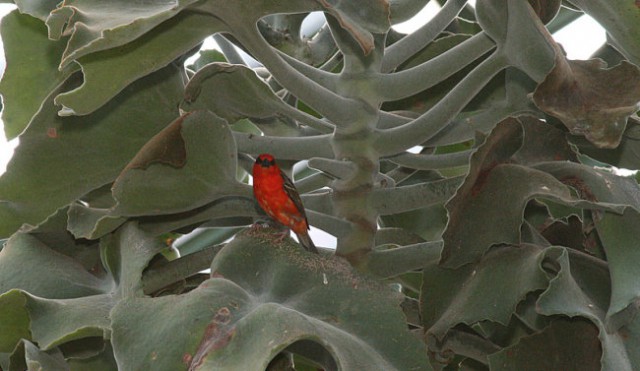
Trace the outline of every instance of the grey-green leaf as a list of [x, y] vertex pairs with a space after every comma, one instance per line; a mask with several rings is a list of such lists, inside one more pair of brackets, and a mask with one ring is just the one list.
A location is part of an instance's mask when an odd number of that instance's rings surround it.
[[168, 214], [192, 210], [225, 196], [241, 194], [250, 195], [249, 187], [235, 180], [237, 155], [235, 145], [231, 132], [226, 122], [208, 111], [196, 111], [179, 118], [155, 136], [142, 148], [116, 180], [113, 186], [113, 194], [117, 204], [110, 215], [149, 215]]
[[79, 198], [90, 191], [113, 181], [142, 145], [178, 116], [178, 103], [181, 99], [183, 86], [182, 71], [174, 66], [169, 66], [133, 83], [101, 109], [86, 117], [59, 117], [52, 102], [55, 92], [49, 96], [20, 137], [20, 144], [7, 168], [7, 172], [0, 177], [0, 218], [3, 222], [0, 226], [0, 236], [8, 236], [24, 223], [37, 224], [61, 207]]
[[[113, 342], [116, 358], [123, 370], [146, 368], [173, 370], [179, 368], [231, 370], [248, 369], [264, 369], [275, 355], [291, 345], [291, 350], [328, 366], [327, 359], [331, 359], [341, 369], [392, 370], [430, 370], [421, 342], [408, 332], [396, 296], [390, 289], [359, 275], [341, 258], [312, 255], [289, 243], [272, 244], [274, 231], [270, 229], [238, 237], [218, 254], [212, 264], [212, 278], [188, 294], [155, 298], [140, 298], [123, 301], [113, 312]], [[142, 335], [139, 328], [154, 332]], [[163, 339], [172, 338], [170, 347]], [[151, 317], [144, 313], [156, 313]]]

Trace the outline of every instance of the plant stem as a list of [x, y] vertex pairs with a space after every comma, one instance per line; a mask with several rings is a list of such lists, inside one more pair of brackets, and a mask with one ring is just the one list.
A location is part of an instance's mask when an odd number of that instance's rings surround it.
[[257, 29], [252, 28], [250, 29], [243, 29], [242, 32], [235, 35], [242, 43], [246, 47], [252, 52], [257, 59], [261, 61], [279, 83], [299, 99], [303, 101], [326, 118], [331, 122], [336, 123], [343, 122], [343, 120], [353, 117], [352, 101], [339, 95], [315, 82], [308, 78], [285, 62], [283, 58], [266, 42]]
[[441, 169], [464, 165], [468, 164], [469, 159], [471, 155], [475, 150], [468, 150], [458, 152], [442, 154], [423, 154], [403, 153], [386, 159], [398, 165], [420, 170], [428, 170]]
[[498, 72], [507, 67], [507, 63], [502, 53], [497, 51], [481, 63], [441, 100], [435, 106], [415, 120], [407, 124], [395, 128], [384, 130], [378, 130], [379, 135], [375, 145], [376, 149], [381, 156], [388, 156], [400, 153], [413, 146], [418, 145], [430, 139], [447, 126], [456, 116]]
[[480, 32], [453, 48], [415, 67], [394, 73], [381, 75], [376, 90], [380, 93], [382, 101], [392, 101], [402, 99], [416, 94], [436, 85], [488, 52], [496, 46], [493, 42], [485, 33]]
[[147, 269], [143, 274], [142, 280], [145, 294], [150, 294], [176, 282], [183, 280], [201, 271], [209, 268], [214, 257], [224, 246], [224, 244], [212, 246], [192, 254], [190, 254], [162, 265]]
[[382, 61], [382, 71], [386, 73], [393, 70], [417, 53], [435, 39], [456, 17], [464, 7], [468, 0], [448, 0], [433, 19], [423, 26], [414, 32], [406, 36], [386, 49], [384, 57]]
[[282, 159], [298, 160], [307, 159], [311, 157], [316, 157], [333, 158], [333, 153], [331, 149], [330, 142], [331, 135], [328, 134], [309, 137], [284, 137], [262, 136], [238, 132], [232, 132], [238, 148], [238, 152], [247, 153], [255, 155], [262, 153], [270, 153], [277, 158]]
[[216, 42], [221, 49], [228, 62], [233, 64], [237, 64], [246, 65], [245, 61], [237, 51], [234, 45], [230, 42], [223, 36], [220, 34], [215, 34], [213, 37]]
[[465, 177], [460, 176], [431, 182], [386, 189], [376, 189], [371, 196], [371, 206], [381, 215], [387, 215], [400, 213], [436, 204], [445, 202], [453, 196]]

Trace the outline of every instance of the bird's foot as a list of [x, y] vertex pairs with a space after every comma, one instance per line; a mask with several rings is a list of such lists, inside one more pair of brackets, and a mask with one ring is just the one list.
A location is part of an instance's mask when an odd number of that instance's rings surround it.
[[290, 231], [288, 230], [284, 230], [286, 231], [282, 231], [274, 234], [277, 236], [274, 240], [275, 242], [279, 243], [283, 242], [285, 238], [290, 236]]

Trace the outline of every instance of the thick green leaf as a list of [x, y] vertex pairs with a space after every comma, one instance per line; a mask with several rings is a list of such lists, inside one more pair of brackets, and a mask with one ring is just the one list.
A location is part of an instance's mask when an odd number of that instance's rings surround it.
[[16, 4], [21, 13], [28, 14], [34, 17], [39, 19], [44, 22], [49, 15], [49, 13], [55, 9], [60, 2], [57, 0], [16, 0], [14, 1], [2, 1], [5, 2], [11, 2]]
[[0, 295], [0, 306], [2, 309], [2, 314], [0, 317], [0, 353], [8, 353], [12, 352], [18, 342], [22, 339], [31, 339], [31, 334], [29, 326], [29, 317], [24, 308], [26, 304], [26, 296], [18, 290], [12, 290]]
[[365, 55], [370, 53], [374, 48], [374, 34], [382, 34], [390, 28], [389, 12], [390, 8], [387, 3], [376, 1], [371, 1], [355, 4], [338, 0], [330, 0], [317, 2], [306, 0], [283, 2], [272, 2], [266, 3], [259, 1], [227, 2], [221, 4], [215, 1], [205, 2], [194, 7], [206, 11], [215, 16], [224, 20], [232, 29], [236, 37], [249, 29], [244, 25], [248, 23], [254, 24], [266, 14], [299, 13], [324, 10], [337, 19], [341, 25], [353, 38]]
[[226, 122], [208, 111], [196, 111], [179, 118], [151, 139], [136, 155], [116, 180], [113, 186], [113, 195], [117, 202], [111, 216], [121, 216], [170, 214], [192, 210], [226, 196], [239, 195], [250, 195], [249, 187], [235, 180], [237, 158], [235, 144], [230, 130]]
[[22, 336], [38, 343], [41, 349], [50, 349], [77, 340], [96, 337], [107, 338], [111, 328], [110, 311], [119, 299], [135, 295], [142, 296], [142, 272], [152, 257], [159, 252], [162, 246], [158, 240], [147, 237], [139, 231], [134, 223], [128, 223], [112, 235], [106, 236], [102, 243], [103, 261], [109, 274], [101, 281], [76, 265], [72, 260], [49, 249], [31, 235], [22, 233], [14, 235], [0, 254], [0, 265], [4, 267], [0, 272], [1, 291], [0, 300], [4, 309], [0, 314], [0, 327], [9, 330], [0, 332], [0, 352], [9, 352]]
[[244, 118], [249, 118], [260, 124], [261, 131], [266, 135], [296, 136], [300, 135], [294, 120], [297, 120], [304, 124], [309, 125], [326, 133], [331, 131], [332, 126], [327, 123], [305, 114], [283, 101], [253, 70], [241, 65], [218, 62], [204, 66], [194, 75], [185, 88], [185, 97], [181, 106], [183, 110], [191, 111], [201, 109], [207, 109], [222, 117], [230, 123], [235, 123]]
[[405, 22], [411, 18], [421, 10], [423, 9], [428, 2], [427, 0], [391, 0], [389, 1], [391, 16], [391, 22], [394, 24]]
[[125, 0], [118, 0], [106, 2], [98, 0], [72, 0], [66, 1], [49, 16], [46, 21], [51, 39], [56, 40], [63, 34], [71, 34], [61, 64], [63, 66], [68, 64], [72, 61], [90, 53], [123, 45], [145, 34], [169, 18], [173, 17], [196, 0], [153, 0], [145, 2], [144, 6], [140, 6]]
[[601, 370], [600, 359], [602, 352], [598, 338], [598, 329], [587, 321], [581, 320], [575, 320], [559, 319], [539, 333], [521, 339], [517, 344], [507, 347], [493, 355], [489, 355], [489, 365], [492, 370], [561, 370], [568, 371]]
[[84, 269], [99, 277], [103, 272], [100, 260], [100, 254], [97, 241], [77, 240], [71, 235], [67, 229], [67, 208], [63, 208], [51, 215], [43, 222], [35, 227], [27, 226], [23, 226], [20, 231], [26, 233], [34, 237], [49, 248], [72, 259], [81, 264]]
[[602, 350], [602, 369], [613, 370], [630, 370], [640, 362], [640, 354], [637, 349], [640, 340], [639, 333], [633, 330], [638, 328], [638, 316], [626, 326], [617, 330], [608, 328], [604, 322], [611, 295], [611, 283], [609, 271], [603, 262], [584, 254], [565, 249], [556, 257], [554, 266], [550, 266], [556, 274], [550, 281], [548, 289], [540, 295], [536, 307], [537, 312], [546, 316], [559, 315], [571, 317], [582, 317], [588, 319], [598, 327]]
[[25, 357], [26, 365], [28, 370], [53, 370], [66, 371], [71, 369], [65, 361], [62, 353], [58, 348], [47, 352], [43, 351], [31, 342], [24, 340]]
[[104, 293], [109, 287], [108, 283], [91, 274], [77, 261], [50, 248], [34, 236], [23, 233], [17, 233], [9, 239], [5, 246], [0, 252], [0, 294], [13, 289], [21, 289], [38, 296], [49, 298], [71, 298]]
[[[619, 215], [607, 212], [602, 219], [596, 219], [598, 234], [604, 246], [611, 276], [612, 290], [611, 299], [606, 318], [608, 327], [616, 329], [625, 324], [626, 317], [637, 315], [636, 303], [640, 300], [640, 285], [638, 281], [640, 274], [640, 250], [638, 246], [638, 230], [640, 230], [640, 214], [636, 211], [627, 208], [623, 215]], [[613, 318], [618, 314], [624, 314], [623, 318]], [[620, 313], [626, 310], [631, 313]]]
[[477, 3], [476, 12], [477, 19], [482, 28], [496, 43], [501, 57], [506, 58], [512, 66], [517, 67], [537, 81], [541, 81], [551, 70], [554, 66], [556, 54], [562, 54], [537, 16], [526, 1], [505, 2], [501, 0], [486, 0]]
[[62, 106], [60, 115], [85, 115], [93, 112], [105, 104], [132, 82], [164, 67], [178, 58], [186, 54], [199, 44], [209, 35], [224, 30], [224, 25], [217, 19], [210, 16], [186, 11], [167, 21], [133, 41], [126, 44], [80, 57], [77, 61], [81, 67], [85, 82], [78, 88], [59, 94], [55, 99], [55, 103]]
[[69, 364], [72, 371], [82, 371], [86, 370], [97, 371], [110, 371], [117, 370], [117, 364], [114, 358], [112, 349], [109, 342], [105, 342], [105, 349], [97, 355], [86, 358], [68, 359], [67, 362]]
[[457, 193], [446, 205], [449, 215], [449, 223], [443, 235], [445, 243], [441, 263], [447, 267], [458, 267], [476, 260], [494, 244], [520, 244], [520, 232], [526, 204], [535, 197], [544, 197], [572, 199], [569, 189], [549, 174], [520, 165], [509, 164], [511, 156], [521, 147], [524, 133], [521, 125], [506, 120], [497, 126], [487, 140], [471, 158], [471, 169], [463, 185], [459, 188]]
[[215, 49], [208, 49], [206, 50], [200, 50], [198, 54], [198, 58], [192, 64], [187, 66], [190, 69], [197, 72], [205, 66], [211, 63], [223, 62], [227, 62], [225, 55], [219, 51]]
[[69, 206], [68, 213], [68, 228], [75, 238], [97, 239], [113, 231], [127, 220], [125, 217], [111, 216], [111, 208], [98, 208], [79, 203], [74, 203]]
[[561, 7], [561, 0], [539, 1], [534, 0], [530, 0], [529, 3], [533, 9], [536, 14], [544, 24], [549, 23], [558, 13]]
[[[239, 236], [218, 254], [212, 264], [212, 278], [188, 294], [155, 298], [139, 298], [122, 301], [113, 312], [113, 342], [116, 358], [122, 370], [147, 368], [174, 370], [188, 367], [219, 370], [264, 369], [272, 358], [285, 348], [330, 367], [332, 363], [341, 369], [391, 370], [430, 369], [420, 342], [407, 331], [397, 298], [391, 290], [357, 274], [346, 262], [338, 258], [310, 255], [291, 243], [271, 244], [276, 236], [271, 228]], [[166, 341], [168, 337], [172, 339], [170, 346]]]
[[[386, 102], [383, 106], [384, 111], [395, 111], [408, 110], [423, 113], [435, 105], [463, 78], [468, 74], [472, 66], [461, 68], [462, 69], [446, 79], [441, 75], [434, 76], [429, 78], [435, 82], [427, 85], [421, 85], [422, 89], [429, 88], [417, 94], [401, 100], [390, 102]], [[406, 70], [417, 67], [430, 60], [455, 47], [471, 37], [465, 34], [455, 34], [441, 37], [430, 43], [398, 68], [399, 71]]]
[[75, 340], [91, 337], [105, 337], [110, 330], [109, 313], [114, 304], [112, 296], [107, 294], [89, 296], [71, 299], [44, 299], [22, 292], [20, 293], [27, 299], [24, 308], [30, 319], [29, 327], [31, 332], [33, 341], [37, 342], [42, 349], [52, 349], [56, 346]]
[[621, 168], [639, 170], [640, 166], [640, 126], [636, 124], [632, 124], [629, 119], [627, 129], [623, 135], [620, 145], [615, 149], [608, 149], [598, 148], [594, 145], [581, 137], [574, 137], [570, 138], [571, 142], [578, 146], [581, 153], [585, 154], [594, 159]]
[[518, 122], [522, 125], [524, 132], [523, 146], [514, 155], [514, 160], [521, 164], [532, 165], [542, 162], [561, 161], [565, 161], [578, 162], [578, 158], [575, 152], [566, 140], [566, 133], [560, 129], [556, 128], [541, 120], [530, 116], [522, 116], [517, 119], [506, 119], [514, 124]]
[[105, 236], [101, 241], [102, 260], [105, 267], [112, 277], [116, 285], [112, 291], [117, 297], [142, 296], [143, 292], [142, 273], [154, 255], [158, 254], [165, 246], [159, 239], [151, 238], [140, 230], [135, 222], [130, 222], [124, 225], [113, 234]]
[[626, 127], [628, 117], [636, 112], [640, 103], [640, 68], [630, 63], [624, 62], [610, 69], [605, 69], [605, 64], [602, 60], [576, 61], [568, 61], [561, 55], [556, 58], [556, 65], [537, 88], [533, 96], [534, 101], [541, 110], [560, 119], [572, 134], [583, 135], [598, 147], [605, 148], [616, 148], [620, 143], [622, 135]]
[[244, 66], [218, 62], [207, 65], [200, 69], [190, 80], [185, 89], [185, 98], [181, 108], [188, 111], [200, 109], [209, 109], [232, 124], [243, 118], [262, 119], [272, 118], [278, 114], [287, 112], [287, 106], [254, 71]]
[[254, 217], [261, 215], [254, 200], [250, 196], [251, 189], [247, 189], [247, 197], [226, 197], [211, 203], [203, 207], [183, 213], [168, 215], [159, 215], [146, 218], [141, 221], [140, 228], [153, 235], [159, 235], [184, 228], [190, 230], [204, 222], [208, 222], [208, 226], [230, 227], [245, 226], [252, 223]]
[[485, 321], [495, 322], [507, 325], [518, 304], [528, 293], [547, 287], [548, 279], [541, 266], [548, 258], [548, 250], [532, 245], [522, 245], [497, 248], [486, 254], [478, 264], [465, 266], [454, 270], [442, 268], [434, 264], [424, 269], [421, 297], [422, 319], [431, 348], [443, 353], [447, 348], [440, 343], [450, 329], [459, 324], [473, 325]]
[[343, 28], [348, 31], [360, 46], [365, 55], [373, 51], [374, 47], [374, 35], [384, 33], [388, 31], [390, 27], [390, 7], [388, 3], [384, 2], [371, 1], [358, 3], [338, 0], [329, 0], [321, 2], [325, 8], [325, 11], [334, 16]]
[[91, 115], [83, 117], [58, 117], [52, 101], [55, 92], [49, 96], [20, 138], [20, 144], [0, 181], [0, 236], [7, 236], [24, 223], [37, 224], [56, 210], [94, 189], [111, 182], [145, 142], [178, 116], [177, 107], [182, 95], [183, 83], [181, 70], [174, 66], [169, 66], [132, 84], [105, 106]]
[[4, 129], [7, 139], [11, 139], [17, 136], [25, 129], [32, 118], [50, 93], [58, 88], [79, 66], [70, 66], [62, 71], [58, 71], [59, 59], [65, 47], [64, 40], [53, 42], [47, 38], [47, 32], [42, 22], [29, 16], [21, 14], [18, 11], [14, 11], [2, 18], [0, 32], [7, 62], [6, 70], [0, 82], [0, 90], [3, 100], [2, 120], [4, 124]]
[[545, 162], [534, 165], [536, 169], [544, 171], [552, 175], [562, 182], [574, 188], [582, 200], [575, 203], [578, 206], [590, 208], [604, 208], [621, 213], [627, 207], [631, 207], [640, 212], [640, 186], [632, 177], [623, 177], [613, 173], [610, 169], [603, 169], [585, 165], [563, 161], [557, 161], [555, 162]]

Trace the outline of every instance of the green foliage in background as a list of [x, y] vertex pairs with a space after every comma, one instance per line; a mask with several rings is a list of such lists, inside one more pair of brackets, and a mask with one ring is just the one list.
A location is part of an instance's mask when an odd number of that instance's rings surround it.
[[[8, 66], [0, 84], [5, 134], [21, 142], [0, 184], [0, 344], [0, 369], [93, 370], [634, 370], [640, 365], [640, 188], [635, 178], [618, 175], [616, 168], [640, 169], [640, 6], [628, 0], [516, 1], [482, 0], [474, 10], [463, 0], [447, 0], [436, 17], [412, 34], [399, 34], [390, 26], [409, 19], [428, 2], [410, 0], [356, 1], [74, 0], [70, 1], [14, 0], [18, 8], [3, 19], [0, 29]], [[312, 225], [336, 237], [336, 251], [320, 246], [321, 255], [310, 254], [272, 228], [250, 225], [266, 217], [257, 209], [248, 180], [254, 157], [267, 151], [294, 177]], [[585, 12], [607, 29], [607, 43], [588, 61], [569, 61], [550, 35]], [[307, 35], [301, 32], [304, 19], [321, 11], [326, 21]], [[212, 35], [223, 52], [199, 51], [202, 41]], [[260, 63], [246, 64], [240, 49]]]

